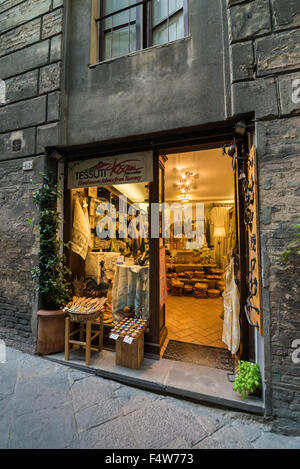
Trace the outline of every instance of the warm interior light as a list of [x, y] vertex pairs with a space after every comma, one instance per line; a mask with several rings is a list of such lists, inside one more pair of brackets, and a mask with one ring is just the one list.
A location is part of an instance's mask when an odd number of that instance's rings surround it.
[[144, 184], [142, 183], [134, 183], [132, 184], [126, 184], [114, 185], [113, 187], [115, 188], [133, 202], [143, 202], [148, 198], [147, 191]]
[[214, 232], [213, 234], [214, 238], [222, 238], [226, 237], [226, 234], [225, 227], [214, 227]]

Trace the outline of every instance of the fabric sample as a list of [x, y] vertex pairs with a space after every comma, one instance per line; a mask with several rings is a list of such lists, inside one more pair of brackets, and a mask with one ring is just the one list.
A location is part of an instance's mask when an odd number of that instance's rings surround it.
[[85, 260], [87, 255], [90, 241], [90, 229], [88, 223], [87, 225], [87, 220], [80, 202], [79, 198], [76, 198], [74, 204], [74, 212], [72, 232], [71, 247], [72, 251], [79, 255]]
[[125, 306], [135, 309], [135, 317], [143, 319], [147, 321], [149, 320], [149, 267], [139, 266], [133, 266], [117, 265], [113, 283], [112, 296], [112, 312], [114, 321], [118, 322], [124, 317], [123, 310]]
[[234, 273], [234, 260], [232, 257], [226, 270], [225, 275], [225, 289], [223, 293], [224, 303], [224, 315], [223, 332], [222, 341], [228, 346], [228, 350], [233, 354], [237, 353], [240, 345], [240, 324], [239, 320], [240, 310], [240, 304], [239, 293], [238, 288], [235, 282]]

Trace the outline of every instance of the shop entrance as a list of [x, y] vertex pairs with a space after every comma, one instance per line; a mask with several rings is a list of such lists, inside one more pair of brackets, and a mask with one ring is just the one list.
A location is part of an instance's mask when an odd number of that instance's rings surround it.
[[[165, 154], [164, 167], [164, 193], [165, 201], [171, 209], [170, 216], [170, 228], [165, 240], [168, 300], [165, 305], [165, 318], [168, 334], [163, 353], [164, 358], [217, 367], [234, 368], [226, 349], [231, 348], [234, 354], [238, 351], [240, 343], [239, 307], [236, 311], [236, 318], [232, 325], [233, 330], [228, 330], [229, 324], [224, 319], [225, 272], [232, 275], [234, 267], [232, 259], [237, 251], [237, 235], [234, 173], [230, 158], [224, 157], [221, 147], [214, 149]], [[236, 305], [239, 305], [238, 291], [233, 286]], [[227, 280], [227, 290], [230, 288]]]
[[[65, 241], [71, 241], [69, 256], [73, 294], [77, 297], [107, 297], [104, 319], [104, 344], [106, 349], [114, 350], [115, 343], [111, 336], [111, 328], [128, 316], [145, 321], [145, 356], [154, 359], [162, 358], [233, 371], [236, 358], [255, 359], [254, 342], [254, 329], [261, 331], [259, 269], [257, 227], [255, 220], [257, 210], [254, 204], [253, 160], [246, 144], [236, 143], [233, 159], [225, 154], [221, 144], [189, 147], [165, 151], [145, 151], [71, 161], [67, 163], [68, 172], [65, 209], [66, 217]], [[159, 206], [158, 215], [155, 206]]]
[[[252, 135], [234, 136], [231, 127], [219, 135], [205, 135], [199, 143], [199, 135], [174, 136], [162, 141], [143, 142], [128, 153], [128, 145], [123, 148], [118, 144], [88, 152], [83, 157], [81, 152], [66, 151], [64, 163], [64, 241], [73, 243], [66, 251], [71, 271], [72, 294], [80, 299], [80, 308], [93, 303], [95, 297], [106, 298], [106, 309], [102, 315], [104, 322], [104, 350], [92, 353], [90, 365], [99, 375], [164, 393], [169, 392], [202, 400], [206, 395], [209, 402], [221, 401], [226, 405], [260, 412], [263, 404], [243, 400], [233, 392], [229, 376], [234, 370], [237, 359], [257, 361], [261, 367], [262, 321], [259, 246], [258, 206], [256, 153]], [[75, 366], [82, 366], [85, 353], [72, 347], [71, 359]], [[89, 338], [93, 346], [93, 326]]]
[[[255, 345], [262, 334], [262, 321], [258, 219], [257, 168], [256, 151], [249, 134], [248, 143], [233, 143], [227, 146], [189, 148], [162, 153], [160, 157], [160, 199], [168, 205], [168, 221], [162, 221], [162, 241], [159, 248], [166, 253], [166, 281], [168, 296], [161, 313], [165, 320], [167, 336], [161, 355], [164, 358], [224, 369], [233, 369], [238, 359], [257, 360]], [[169, 230], [166, 235], [164, 229], [168, 224]]]

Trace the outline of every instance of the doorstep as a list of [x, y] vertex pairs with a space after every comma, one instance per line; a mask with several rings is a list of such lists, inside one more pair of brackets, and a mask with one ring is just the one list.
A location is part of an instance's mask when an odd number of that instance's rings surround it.
[[85, 363], [85, 354], [83, 350], [77, 350], [70, 353], [70, 361], [65, 361], [63, 353], [54, 354], [45, 358], [101, 377], [117, 381], [123, 384], [141, 388], [147, 390], [189, 399], [203, 403], [209, 403], [257, 414], [264, 414], [263, 400], [255, 397], [244, 399], [237, 393], [232, 390], [232, 383], [228, 381], [227, 372], [219, 369], [166, 359], [154, 360], [146, 358], [139, 371], [115, 365], [115, 353], [104, 349], [99, 355], [92, 354], [91, 363], [88, 367]]

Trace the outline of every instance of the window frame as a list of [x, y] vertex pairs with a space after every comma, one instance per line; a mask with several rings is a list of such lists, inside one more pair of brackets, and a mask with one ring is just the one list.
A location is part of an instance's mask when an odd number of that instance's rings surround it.
[[[168, 41], [164, 43], [153, 45], [153, 31], [164, 23], [169, 23], [170, 19], [182, 11], [183, 15], [184, 33], [183, 39], [189, 35], [188, 4], [188, 0], [183, 0], [183, 6], [179, 9], [167, 16], [161, 21], [157, 25], [153, 26], [152, 4], [152, 0], [136, 0], [136, 4], [130, 5], [108, 15], [104, 15], [104, 0], [98, 0], [99, 4], [98, 7], [99, 15], [95, 19], [97, 27], [98, 37], [98, 60], [100, 63], [107, 60], [112, 60], [118, 57], [122, 57], [141, 50], [166, 44], [174, 41], [169, 41], [169, 27], [168, 30]], [[134, 52], [130, 52], [109, 58], [105, 58], [105, 32], [111, 31], [115, 31], [131, 24], [136, 24], [136, 49]], [[104, 20], [134, 8], [136, 8], [136, 20], [131, 22], [120, 25], [115, 27], [104, 29]]]

